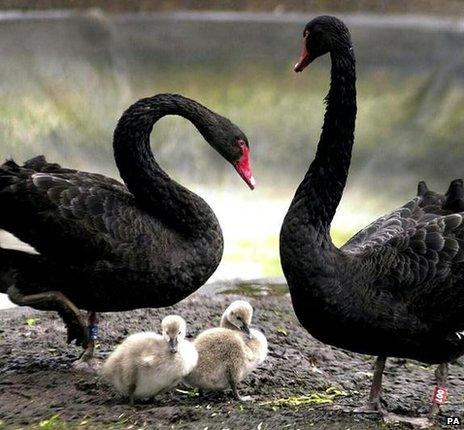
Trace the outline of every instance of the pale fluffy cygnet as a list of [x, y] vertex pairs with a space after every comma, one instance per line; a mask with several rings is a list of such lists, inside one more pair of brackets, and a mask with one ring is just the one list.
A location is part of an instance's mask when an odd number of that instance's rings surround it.
[[197, 366], [192, 371], [184, 380], [189, 385], [205, 390], [221, 391], [231, 388], [236, 399], [243, 400], [239, 395], [237, 385], [244, 379], [266, 358], [268, 350], [267, 340], [263, 334], [257, 330], [250, 328], [253, 313], [253, 309], [248, 302], [240, 300], [232, 303], [225, 311], [221, 319], [220, 327], [207, 330], [199, 334], [194, 343], [199, 355]]
[[185, 339], [186, 329], [186, 322], [180, 317], [173, 314], [164, 318], [161, 325], [162, 329], [162, 335], [152, 332], [142, 332], [131, 335], [120, 344], [104, 363], [102, 370], [103, 376], [118, 393], [128, 397], [132, 405], [135, 398], [148, 398], [173, 387], [194, 368], [198, 359], [198, 354], [193, 344]]

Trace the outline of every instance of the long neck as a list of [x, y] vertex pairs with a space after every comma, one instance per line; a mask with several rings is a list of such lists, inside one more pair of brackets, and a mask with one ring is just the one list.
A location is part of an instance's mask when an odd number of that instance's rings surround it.
[[171, 179], [160, 167], [154, 157], [150, 147], [150, 134], [155, 123], [161, 118], [167, 115], [179, 115], [191, 121], [202, 134], [214, 133], [215, 114], [196, 102], [178, 95], [168, 94], [160, 94], [150, 98], [141, 99], [126, 110], [119, 121], [114, 133], [114, 139], [113, 143], [115, 160], [121, 176], [130, 191], [134, 196], [138, 207], [154, 215], [159, 219], [184, 234], [202, 234], [204, 230], [214, 228], [217, 224], [217, 220], [208, 205], [199, 197]]
[[327, 107], [325, 113], [323, 129], [318, 146], [316, 156], [297, 191], [292, 205], [297, 205], [304, 211], [310, 227], [319, 238], [325, 238], [330, 241], [329, 231], [331, 222], [341, 198], [346, 183], [351, 157], [354, 135], [356, 112], [356, 90], [355, 59], [352, 49], [347, 47], [331, 54], [332, 65], [330, 90], [326, 98]]
[[227, 314], [223, 314], [220, 321], [220, 327], [238, 331], [239, 330], [238, 327], [237, 327], [229, 321], [226, 315]]

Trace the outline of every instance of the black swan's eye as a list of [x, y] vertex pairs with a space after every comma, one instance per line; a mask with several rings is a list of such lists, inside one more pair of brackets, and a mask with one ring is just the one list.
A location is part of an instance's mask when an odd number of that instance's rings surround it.
[[245, 141], [243, 139], [239, 139], [238, 142], [239, 146], [242, 148], [246, 146], [247, 146]]
[[303, 33], [303, 38], [307, 39], [306, 38], [309, 36], [309, 30], [305, 30]]

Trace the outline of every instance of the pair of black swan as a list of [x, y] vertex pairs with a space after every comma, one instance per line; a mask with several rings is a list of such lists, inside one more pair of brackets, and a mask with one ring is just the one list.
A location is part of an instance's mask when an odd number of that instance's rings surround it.
[[341, 198], [348, 174], [354, 138], [356, 110], [355, 59], [350, 34], [344, 23], [335, 17], [323, 16], [311, 21], [305, 26], [302, 55], [294, 70], [300, 72], [320, 55], [331, 53], [331, 81], [323, 127], [315, 158], [298, 188], [282, 226], [280, 240], [281, 264], [289, 286], [295, 312], [302, 325], [315, 337], [325, 343], [360, 353], [378, 356], [367, 409], [379, 410], [382, 373], [388, 356], [408, 358], [439, 365], [436, 373], [437, 385], [432, 413], [436, 413], [445, 390], [447, 363], [464, 354], [464, 212], [464, 192], [462, 179], [453, 181], [445, 197], [429, 191], [424, 183], [420, 183], [418, 196], [400, 208], [380, 218], [358, 233], [339, 249], [333, 245], [330, 236], [330, 225]]
[[[90, 323], [95, 324], [95, 312], [166, 306], [175, 303], [194, 291], [205, 282], [216, 268], [222, 256], [223, 240], [219, 225], [209, 206], [200, 198], [172, 180], [157, 164], [150, 149], [149, 136], [154, 123], [164, 115], [178, 114], [192, 121], [211, 146], [233, 165], [252, 189], [254, 184], [249, 165], [249, 147], [245, 135], [228, 120], [183, 97], [165, 94], [141, 100], [128, 109], [121, 118], [114, 134], [115, 160], [126, 185], [100, 175], [66, 169], [37, 157], [21, 167], [11, 160], [0, 166], [0, 226], [36, 248], [39, 256], [0, 248], [0, 292], [6, 292], [15, 303], [42, 309], [58, 310], [67, 324], [69, 337], [88, 347], [91, 342], [77, 308], [90, 310]], [[319, 56], [330, 53], [332, 62], [331, 78], [323, 129], [315, 158], [296, 193], [281, 230], [280, 249], [282, 266], [289, 285], [295, 311], [304, 328], [323, 342], [360, 353], [378, 356], [368, 407], [379, 411], [382, 374], [387, 356], [411, 358], [427, 363], [438, 363], [437, 384], [443, 392], [448, 362], [464, 354], [464, 191], [462, 179], [453, 181], [445, 197], [430, 191], [420, 182], [418, 196], [402, 207], [379, 219], [357, 234], [339, 250], [330, 239], [330, 225], [341, 198], [348, 174], [354, 137], [356, 110], [355, 59], [349, 31], [341, 21], [324, 15], [311, 21], [305, 28], [302, 56], [294, 70], [301, 71]], [[431, 412], [437, 412], [438, 396]]]
[[[21, 166], [10, 160], [0, 166], [0, 227], [37, 249], [39, 256], [0, 248], [0, 292], [6, 293], [15, 304], [32, 306], [37, 309], [58, 311], [68, 327], [68, 342], [74, 340], [86, 348], [84, 358], [92, 357], [96, 312], [128, 310], [149, 307], [162, 307], [175, 304], [202, 286], [217, 268], [223, 254], [223, 238], [220, 226], [212, 210], [204, 200], [170, 178], [158, 165], [150, 149], [150, 136], [154, 123], [166, 115], [179, 115], [191, 121], [209, 144], [233, 165], [252, 190], [254, 182], [249, 163], [249, 143], [243, 132], [233, 123], [196, 102], [179, 95], [161, 94], [135, 102], [122, 116], [114, 133], [114, 154], [117, 166], [126, 186], [115, 180], [101, 175], [68, 169], [47, 162], [43, 156], [32, 159]], [[89, 331], [80, 315], [78, 309], [89, 310]]]

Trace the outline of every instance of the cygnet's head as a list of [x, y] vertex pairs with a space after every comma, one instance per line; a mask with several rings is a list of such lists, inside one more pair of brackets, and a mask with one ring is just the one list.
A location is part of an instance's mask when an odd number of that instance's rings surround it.
[[231, 303], [225, 311], [222, 317], [221, 322], [221, 326], [226, 328], [230, 328], [237, 329], [245, 333], [249, 337], [251, 336], [250, 331], [250, 326], [252, 318], [253, 313], [253, 309], [251, 305], [247, 302], [243, 300], [238, 300]]
[[163, 337], [168, 344], [171, 352], [176, 353], [178, 349], [178, 343], [184, 339], [186, 334], [186, 323], [184, 319], [179, 316], [175, 315], [169, 315], [163, 319], [161, 324]]

